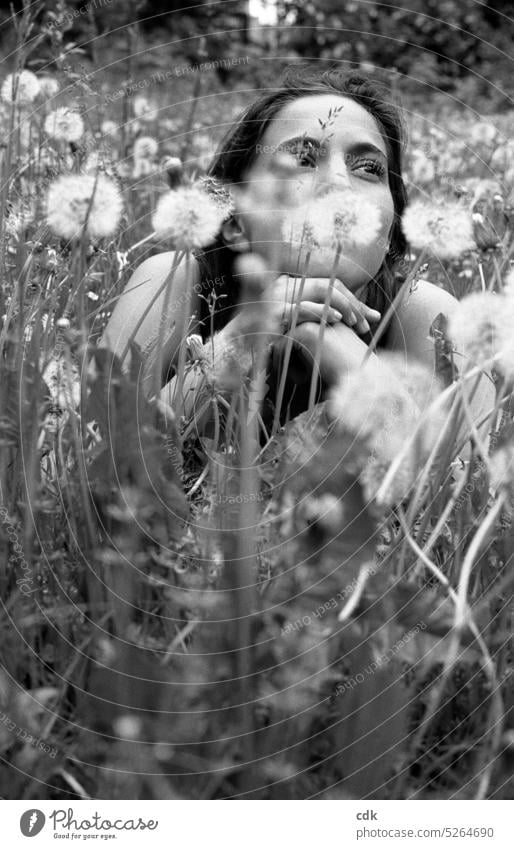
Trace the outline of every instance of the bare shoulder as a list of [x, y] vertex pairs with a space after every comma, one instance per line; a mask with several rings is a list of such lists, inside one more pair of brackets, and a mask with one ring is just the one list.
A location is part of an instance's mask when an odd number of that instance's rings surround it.
[[390, 345], [393, 350], [400, 350], [432, 366], [434, 359], [434, 345], [430, 333], [430, 327], [438, 314], [443, 313], [448, 319], [458, 306], [458, 300], [450, 293], [427, 280], [419, 280], [413, 288], [405, 296], [402, 303], [396, 311], [391, 321], [391, 328]]
[[[159, 331], [160, 324], [171, 326], [174, 320], [180, 317], [180, 311], [187, 303], [186, 291], [199, 280], [199, 265], [193, 257], [189, 265], [189, 275], [184, 259], [176, 266], [177, 253], [172, 250], [150, 256], [137, 266], [118, 298], [116, 305], [107, 325], [101, 344], [106, 345], [118, 353], [124, 350], [129, 339], [133, 338], [143, 349], [148, 345]], [[190, 291], [191, 297], [189, 302], [191, 310], [196, 307], [196, 294]]]

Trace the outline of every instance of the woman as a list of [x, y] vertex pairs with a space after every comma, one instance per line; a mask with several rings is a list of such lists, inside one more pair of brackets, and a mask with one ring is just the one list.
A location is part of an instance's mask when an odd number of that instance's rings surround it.
[[[380, 227], [368, 241], [345, 248], [338, 260], [320, 358], [321, 397], [348, 369], [360, 365], [373, 334], [401, 286], [406, 244], [400, 222], [406, 203], [406, 192], [400, 168], [404, 138], [401, 116], [380, 85], [366, 78], [334, 69], [321, 72], [291, 68], [280, 87], [252, 103], [226, 135], [208, 173], [226, 185], [259, 184], [277, 160], [287, 159], [295, 170], [294, 183], [298, 205], [308, 197], [329, 198], [333, 190], [349, 190], [358, 205], [371, 204], [380, 211]], [[298, 272], [298, 252], [292, 251], [281, 209], [258, 210], [233, 214], [226, 219], [214, 244], [197, 253], [192, 271], [194, 287], [190, 308], [196, 317], [187, 334], [200, 333], [205, 343], [213, 331], [215, 351], [245, 331], [237, 307], [241, 284], [233, 272], [233, 258], [250, 249], [273, 263], [277, 273], [268, 299], [287, 330], [292, 318], [292, 284]], [[133, 274], [110, 319], [102, 343], [120, 354], [136, 328], [135, 340], [146, 353], [154, 347], [160, 321], [167, 329], [160, 358], [163, 364], [162, 385], [171, 380], [177, 365], [187, 299], [185, 263], [174, 273], [171, 292], [158, 294], [172, 266], [174, 253], [166, 252], [147, 259]], [[316, 248], [312, 253], [292, 335], [295, 343], [281, 418], [292, 417], [306, 408], [310, 378], [309, 354], [314, 355], [335, 252]], [[452, 295], [427, 281], [420, 281], [394, 311], [382, 333], [373, 358], [385, 350], [399, 350], [412, 359], [434, 368], [434, 346], [428, 330], [439, 312], [449, 317], [458, 303]], [[476, 422], [494, 405], [494, 387], [485, 374], [470, 408]], [[274, 397], [280, 356], [271, 355], [268, 364], [268, 401]], [[216, 293], [214, 313], [211, 317], [207, 294]], [[268, 237], [276, 217], [275, 240]]]

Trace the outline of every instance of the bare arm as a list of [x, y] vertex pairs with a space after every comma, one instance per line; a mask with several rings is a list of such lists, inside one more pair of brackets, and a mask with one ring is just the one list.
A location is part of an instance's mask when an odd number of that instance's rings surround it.
[[[429, 333], [431, 324], [440, 312], [449, 319], [458, 306], [458, 300], [449, 293], [425, 280], [420, 280], [413, 292], [406, 298], [392, 322], [391, 347], [406, 354], [410, 358], [420, 361], [435, 371], [435, 344]], [[471, 416], [486, 447], [488, 443], [488, 435], [492, 425], [490, 419], [479, 426], [479, 422], [494, 408], [495, 398], [495, 389], [490, 370], [484, 370], [473, 399], [469, 403]], [[461, 374], [467, 361], [462, 353], [459, 339], [452, 339], [456, 349], [454, 356], [454, 361]], [[469, 460], [471, 453], [469, 439], [459, 454], [462, 459]], [[469, 432], [469, 426], [464, 421], [459, 432], [459, 443]], [[468, 382], [466, 386], [471, 387], [472, 383]]]
[[[132, 339], [139, 345], [144, 354], [149, 352], [161, 333], [163, 344], [163, 362], [173, 364], [177, 358], [187, 301], [188, 280], [184, 260], [177, 266], [175, 272], [171, 274], [176, 257], [175, 253], [170, 251], [150, 257], [135, 270], [122, 293], [99, 343], [100, 347], [106, 347], [122, 359], [124, 371], [130, 368], [129, 344]], [[190, 270], [193, 279], [188, 281], [190, 289], [197, 280], [198, 271], [196, 261], [192, 258]], [[193, 290], [191, 294], [190, 307], [191, 312], [198, 309], [198, 299]], [[194, 332], [193, 326], [189, 332]]]

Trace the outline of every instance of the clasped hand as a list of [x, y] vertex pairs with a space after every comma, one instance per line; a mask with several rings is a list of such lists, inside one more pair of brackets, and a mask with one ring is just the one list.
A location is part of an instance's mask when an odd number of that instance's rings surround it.
[[[288, 328], [293, 322], [293, 316], [296, 311], [296, 325], [306, 322], [320, 322], [329, 292], [330, 282], [329, 278], [305, 278], [300, 296], [301, 278], [285, 274], [277, 277], [267, 295], [278, 318]], [[380, 320], [381, 314], [360, 301], [340, 280], [336, 278], [328, 301], [327, 324], [342, 322], [354, 329], [356, 333], [364, 333], [370, 330], [369, 322], [376, 322]]]
[[[367, 346], [356, 334], [371, 330], [368, 321], [379, 322], [381, 314], [360, 301], [340, 280], [336, 279], [330, 294], [329, 307], [326, 317], [327, 325], [323, 330], [322, 342], [319, 351], [319, 368], [321, 377], [330, 385], [338, 382], [346, 372], [361, 365]], [[288, 329], [297, 346], [303, 353], [307, 361], [312, 363], [318, 351], [321, 321], [329, 288], [329, 278], [305, 278], [300, 300], [298, 296], [301, 279], [282, 274], [273, 284], [273, 291], [267, 295], [271, 300], [278, 319], [284, 323], [284, 330]], [[291, 329], [295, 310], [296, 314], [296, 325]]]

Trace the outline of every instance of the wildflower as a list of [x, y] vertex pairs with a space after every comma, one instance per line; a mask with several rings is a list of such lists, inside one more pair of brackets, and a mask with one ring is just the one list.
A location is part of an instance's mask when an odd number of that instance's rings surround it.
[[17, 102], [20, 104], [26, 104], [30, 103], [38, 96], [40, 89], [40, 84], [36, 75], [27, 69], [18, 74], [9, 74], [2, 85], [1, 92], [1, 96], [4, 101], [11, 103]]
[[60, 141], [71, 142], [78, 142], [82, 137], [84, 133], [84, 123], [81, 116], [75, 111], [66, 107], [59, 107], [48, 115], [44, 123], [44, 129], [47, 135]]
[[402, 226], [406, 237], [411, 246], [418, 250], [425, 248], [429, 250], [440, 259], [451, 259], [460, 256], [464, 251], [471, 250], [474, 246], [472, 219], [470, 213], [462, 203], [446, 199], [435, 199], [431, 202], [416, 200], [409, 204], [402, 218]]
[[159, 238], [171, 240], [177, 250], [189, 250], [207, 245], [212, 242], [218, 233], [225, 216], [221, 208], [207, 193], [197, 186], [181, 187], [174, 190], [170, 190], [160, 197], [152, 217], [152, 227]]
[[157, 154], [158, 148], [158, 143], [153, 137], [147, 136], [140, 136], [134, 141], [133, 152], [133, 156], [135, 160], [144, 159], [152, 159]]
[[39, 79], [40, 87], [40, 94], [48, 99], [50, 99], [56, 96], [60, 89], [59, 83], [54, 77], [48, 76], [44, 76]]
[[175, 188], [179, 185], [182, 176], [183, 164], [179, 157], [166, 156], [161, 159], [159, 166], [160, 170], [166, 172], [168, 182], [171, 188]]
[[28, 203], [24, 201], [16, 201], [9, 211], [7, 216], [5, 225], [7, 234], [14, 238], [19, 239], [28, 225], [34, 220], [35, 211], [33, 202]]
[[206, 361], [207, 357], [204, 348], [204, 344], [201, 335], [197, 334], [192, 334], [186, 338], [186, 345], [189, 353], [189, 357], [192, 362], [197, 361]]
[[43, 371], [42, 377], [48, 387], [50, 396], [53, 404], [62, 410], [66, 410], [79, 407], [80, 401], [80, 376], [77, 367], [73, 362], [71, 365], [71, 372], [66, 360], [62, 358], [52, 358]]
[[94, 239], [110, 236], [117, 230], [123, 208], [122, 196], [116, 183], [101, 173], [96, 176], [88, 175], [65, 175], [60, 177], [50, 185], [46, 203], [46, 216], [48, 224], [55, 234], [65, 239], [77, 239], [81, 237], [85, 224], [85, 232]]
[[482, 250], [492, 249], [498, 247], [500, 243], [500, 237], [491, 222], [480, 212], [473, 212], [472, 216], [474, 236], [477, 247]]

